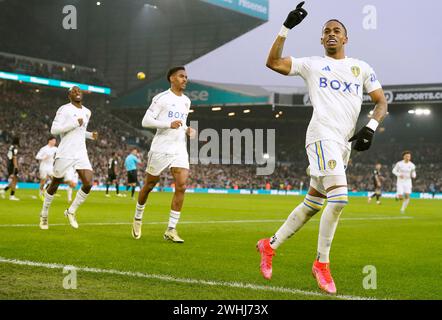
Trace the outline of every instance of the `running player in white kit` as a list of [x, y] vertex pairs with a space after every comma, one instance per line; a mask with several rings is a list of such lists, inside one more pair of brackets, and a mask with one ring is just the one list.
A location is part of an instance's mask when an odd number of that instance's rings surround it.
[[403, 203], [400, 212], [404, 214], [410, 200], [410, 195], [412, 192], [412, 179], [416, 179], [416, 166], [411, 161], [411, 151], [404, 151], [402, 154], [403, 160], [396, 163], [392, 171], [397, 178], [397, 196]]
[[175, 190], [171, 206], [168, 227], [164, 234], [164, 239], [177, 243], [182, 243], [185, 241], [177, 235], [176, 226], [179, 220], [184, 199], [185, 190], [189, 172], [189, 158], [186, 145], [186, 135], [193, 137], [195, 130], [186, 126], [187, 117], [190, 109], [191, 101], [184, 93], [187, 83], [187, 74], [184, 67], [174, 67], [167, 72], [167, 79], [171, 85], [170, 89], [155, 96], [142, 121], [142, 126], [148, 128], [156, 128], [157, 130], [151, 145], [148, 155], [145, 182], [139, 194], [132, 230], [132, 236], [136, 239], [141, 239], [141, 233], [142, 219], [147, 199], [149, 194], [158, 182], [161, 174], [165, 169], [170, 169], [175, 182]]
[[41, 148], [38, 152], [35, 158], [40, 161], [39, 170], [40, 185], [39, 188], [39, 196], [42, 201], [44, 201], [44, 186], [47, 180], [52, 178], [53, 174], [53, 165], [55, 154], [57, 150], [56, 143], [56, 138], [52, 136], [47, 139], [47, 145]]
[[[294, 209], [286, 221], [272, 237], [258, 240], [257, 248], [261, 255], [261, 273], [268, 280], [272, 275], [272, 259], [277, 248], [285, 241], [292, 236], [313, 216], [321, 210], [327, 198], [327, 204], [323, 211], [320, 222], [318, 242], [317, 257], [313, 264], [312, 273], [320, 289], [331, 294], [336, 294], [336, 287], [330, 272], [329, 255], [332, 242], [340, 215], [348, 201], [347, 179], [345, 171], [350, 155], [351, 141], [355, 141], [354, 150], [361, 151], [369, 149], [375, 130], [387, 113], [387, 100], [372, 68], [365, 62], [345, 56], [344, 47], [348, 40], [346, 27], [339, 21], [334, 19], [326, 22], [322, 29], [321, 43], [325, 50], [325, 56], [318, 56], [302, 58], [281, 57], [285, 40], [289, 31], [306, 17], [307, 13], [302, 7], [303, 1], [288, 16], [270, 51], [267, 62], [269, 68], [283, 75], [300, 76], [305, 80], [313, 107], [313, 115], [307, 130], [305, 147], [308, 156], [311, 179], [309, 191], [303, 202]], [[354, 135], [357, 120], [360, 112], [364, 88], [376, 105], [371, 121]]]
[[73, 168], [76, 170], [82, 183], [82, 188], [78, 191], [74, 200], [68, 209], [64, 212], [73, 228], [77, 229], [78, 225], [75, 214], [77, 209], [86, 199], [92, 187], [93, 170], [88, 157], [85, 138], [96, 140], [98, 136], [97, 132], [88, 132], [86, 129], [91, 116], [91, 111], [82, 105], [83, 93], [79, 87], [75, 86], [69, 89], [68, 96], [71, 102], [60, 107], [57, 112], [51, 128], [51, 134], [61, 136], [61, 140], [57, 151], [55, 157], [53, 172], [53, 178], [45, 193], [45, 197], [42, 210], [40, 216], [40, 228], [45, 230], [48, 229], [48, 211], [59, 185], [62, 183], [67, 172]]

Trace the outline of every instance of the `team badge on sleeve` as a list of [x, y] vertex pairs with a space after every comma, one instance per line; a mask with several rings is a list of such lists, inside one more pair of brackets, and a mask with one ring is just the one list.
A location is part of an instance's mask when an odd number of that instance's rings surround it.
[[360, 74], [360, 68], [357, 66], [352, 66], [351, 69], [352, 72], [355, 77], [358, 77]]

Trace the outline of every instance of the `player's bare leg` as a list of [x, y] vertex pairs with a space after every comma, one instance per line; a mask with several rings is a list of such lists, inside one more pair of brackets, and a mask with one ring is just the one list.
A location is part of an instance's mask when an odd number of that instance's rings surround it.
[[184, 200], [185, 193], [186, 189], [186, 185], [189, 174], [189, 170], [185, 168], [171, 168], [171, 172], [173, 176], [175, 183], [175, 190], [174, 195], [172, 201], [168, 227], [164, 235], [165, 240], [170, 240], [177, 243], [182, 243], [185, 241], [180, 238], [176, 230], [176, 226], [179, 220]]
[[131, 191], [131, 198], [133, 201], [136, 187], [137, 184], [135, 183], [130, 183], [129, 185], [128, 183], [127, 191], [128, 191], [130, 187]]
[[17, 175], [13, 175], [12, 178], [11, 182], [9, 186], [10, 190], [11, 188], [9, 200], [17, 201], [20, 199], [16, 197], [15, 196], [16, 186], [18, 182], [18, 178]]
[[151, 175], [147, 173], [145, 179], [144, 184], [139, 193], [137, 202], [135, 215], [133, 223], [132, 232], [132, 236], [136, 239], [140, 239], [142, 234], [141, 230], [142, 224], [142, 220], [147, 199], [150, 193], [158, 182], [160, 177]]
[[40, 180], [39, 189], [39, 196], [42, 201], [44, 201], [44, 186], [46, 182], [46, 178]]
[[43, 206], [40, 215], [40, 227], [43, 231], [48, 229], [48, 218], [49, 208], [53, 200], [55, 194], [59, 186], [63, 181], [63, 178], [59, 178], [53, 177], [52, 181], [51, 182], [44, 193], [44, 197]]
[[92, 187], [93, 171], [87, 170], [81, 169], [83, 170], [76, 170], [82, 183], [82, 187], [78, 191], [74, 200], [71, 204], [69, 208], [65, 210], [65, 215], [68, 219], [71, 226], [76, 229], [78, 228], [78, 224], [76, 220], [76, 212], [78, 208], [87, 198], [89, 194]]
[[106, 197], [110, 197], [109, 193], [109, 189], [111, 182], [109, 179], [106, 181], [106, 191], [105, 195]]
[[382, 193], [382, 192], [380, 188], [378, 188], [375, 190], [376, 204], [380, 205], [378, 204], [381, 204], [380, 197], [381, 199]]
[[260, 252], [261, 256], [260, 270], [264, 278], [269, 279], [272, 277], [272, 260], [276, 249], [284, 242], [292, 236], [317, 213], [321, 210], [322, 206], [325, 201], [326, 196], [311, 186], [303, 202], [296, 207], [290, 214], [285, 222], [276, 233], [272, 237], [259, 240], [257, 244], [257, 250]]
[[5, 198], [5, 192], [9, 190], [10, 188], [10, 195], [9, 199], [15, 201], [19, 200], [19, 199], [15, 197], [15, 195], [16, 185], [18, 181], [18, 177], [14, 174], [10, 176], [11, 182], [3, 189], [1, 189], [0, 193], [0, 197]]
[[117, 180], [113, 180], [112, 183], [115, 184], [116, 192], [116, 196], [119, 197], [124, 197], [122, 196], [124, 195], [120, 194], [119, 187], [119, 181]]
[[72, 197], [73, 189], [75, 189], [77, 185], [74, 181], [67, 181], [67, 185], [68, 185], [67, 189], [67, 193], [68, 203], [71, 203], [72, 201]]

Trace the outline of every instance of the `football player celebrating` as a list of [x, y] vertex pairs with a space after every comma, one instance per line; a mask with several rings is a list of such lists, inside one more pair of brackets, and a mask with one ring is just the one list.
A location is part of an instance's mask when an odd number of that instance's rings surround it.
[[145, 182], [139, 194], [132, 230], [132, 234], [135, 239], [140, 239], [141, 233], [142, 218], [148, 196], [154, 187], [158, 183], [161, 173], [169, 168], [175, 182], [175, 191], [173, 196], [169, 218], [169, 223], [164, 235], [164, 239], [177, 243], [183, 243], [184, 241], [177, 233], [176, 226], [180, 218], [189, 171], [189, 162], [186, 144], [186, 135], [194, 137], [194, 130], [186, 126], [186, 122], [190, 107], [191, 101], [184, 93], [187, 83], [187, 74], [184, 67], [176, 67], [169, 70], [167, 74], [167, 79], [171, 85], [170, 89], [155, 96], [142, 121], [142, 126], [149, 128], [156, 128], [157, 130], [152, 142], [148, 157]]
[[[285, 76], [300, 76], [305, 80], [313, 107], [313, 115], [307, 130], [305, 146], [310, 166], [310, 187], [304, 201], [293, 210], [286, 221], [272, 237], [259, 240], [256, 246], [261, 255], [261, 274], [269, 280], [272, 275], [272, 259], [278, 247], [302, 228], [302, 226], [321, 210], [326, 199], [328, 204], [324, 208], [320, 221], [317, 251], [317, 255], [312, 267], [312, 272], [320, 289], [333, 295], [337, 292], [335, 284], [331, 275], [329, 258], [331, 246], [341, 213], [348, 202], [347, 180], [345, 170], [350, 157], [351, 141], [356, 141], [354, 149], [358, 151], [369, 150], [375, 130], [387, 113], [387, 103], [382, 88], [372, 68], [366, 62], [345, 56], [345, 47], [348, 41], [347, 30], [343, 23], [335, 19], [329, 20], [323, 25], [321, 41], [326, 55], [301, 58], [282, 57], [284, 43], [290, 30], [303, 21], [307, 14], [302, 1], [288, 16], [268, 55], [267, 67]], [[355, 129], [363, 98], [363, 87], [376, 105], [372, 119], [354, 135]]]
[[91, 111], [82, 105], [83, 93], [79, 87], [75, 86], [69, 89], [68, 96], [71, 102], [60, 107], [57, 112], [51, 128], [51, 134], [56, 135], [61, 135], [61, 140], [55, 158], [53, 173], [53, 178], [45, 193], [45, 197], [40, 217], [40, 229], [48, 229], [48, 213], [55, 194], [59, 186], [63, 181], [67, 171], [73, 167], [77, 172], [82, 183], [82, 187], [77, 193], [75, 198], [68, 209], [64, 212], [71, 226], [76, 229], [79, 227], [76, 219], [76, 212], [78, 208], [86, 199], [92, 187], [93, 172], [86, 149], [86, 138], [96, 140], [98, 136], [98, 132], [89, 132], [86, 130], [91, 116]]

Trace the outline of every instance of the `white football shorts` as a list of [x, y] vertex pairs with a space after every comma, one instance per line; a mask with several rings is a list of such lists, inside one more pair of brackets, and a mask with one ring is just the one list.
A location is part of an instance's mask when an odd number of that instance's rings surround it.
[[397, 194], [400, 195], [407, 194], [411, 194], [412, 192], [412, 184], [411, 180], [409, 181], [398, 181], [397, 184]]
[[78, 184], [79, 179], [78, 174], [74, 169], [75, 168], [71, 167], [66, 172], [63, 178], [64, 178], [64, 182], [66, 182], [70, 181], [76, 184]]
[[39, 176], [41, 180], [46, 179], [53, 176], [53, 166], [40, 166], [39, 171]]
[[146, 171], [149, 174], [153, 176], [159, 176], [165, 169], [174, 168], [182, 168], [189, 169], [189, 161], [187, 153], [181, 154], [168, 154], [156, 152], [149, 151], [148, 155], [148, 159]]
[[53, 174], [55, 178], [61, 178], [65, 177], [66, 173], [71, 167], [73, 171], [80, 170], [88, 170], [93, 171], [90, 162], [88, 158], [82, 159], [71, 159], [57, 158], [54, 163]]
[[306, 149], [309, 161], [310, 175], [315, 177], [332, 176], [340, 175], [341, 176], [345, 176], [347, 165], [350, 158], [351, 149], [333, 140], [322, 140], [308, 145]]

